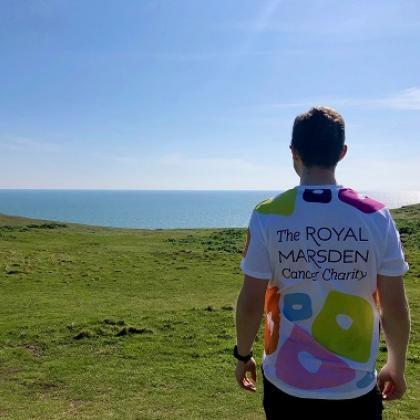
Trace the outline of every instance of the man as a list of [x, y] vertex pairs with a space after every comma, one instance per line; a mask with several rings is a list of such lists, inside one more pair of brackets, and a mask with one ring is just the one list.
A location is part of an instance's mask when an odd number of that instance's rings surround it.
[[[397, 228], [386, 205], [336, 183], [335, 166], [346, 154], [344, 122], [340, 114], [330, 108], [316, 107], [297, 117], [294, 122], [291, 145], [294, 168], [300, 178], [300, 184], [257, 205], [251, 215], [245, 248], [240, 266], [244, 274], [244, 283], [237, 299], [236, 316], [237, 343], [233, 353], [238, 360], [235, 373], [238, 384], [245, 390], [256, 392], [256, 363], [252, 355], [252, 346], [258, 331], [263, 312], [265, 312], [264, 343], [262, 370], [264, 390], [263, 405], [267, 419], [284, 419], [285, 412], [297, 419], [309, 417], [338, 418], [382, 419], [383, 402], [401, 398], [406, 388], [404, 373], [410, 326], [410, 317], [402, 276], [408, 269]], [[375, 368], [379, 342], [379, 322], [387, 344], [387, 362], [378, 375]]]

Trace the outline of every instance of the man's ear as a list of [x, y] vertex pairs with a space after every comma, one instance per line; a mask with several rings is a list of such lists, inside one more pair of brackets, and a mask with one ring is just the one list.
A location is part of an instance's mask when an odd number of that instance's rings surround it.
[[298, 154], [295, 148], [291, 145], [289, 145], [289, 147], [291, 151], [293, 159], [296, 160], [298, 156]]
[[348, 148], [349, 147], [345, 144], [344, 144], [339, 156], [339, 161], [342, 160], [345, 156], [347, 152]]

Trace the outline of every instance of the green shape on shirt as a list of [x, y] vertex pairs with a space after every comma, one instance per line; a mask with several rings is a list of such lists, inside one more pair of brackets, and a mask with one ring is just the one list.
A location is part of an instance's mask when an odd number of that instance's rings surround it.
[[286, 191], [277, 197], [275, 198], [270, 198], [263, 201], [256, 206], [255, 209], [257, 212], [265, 214], [275, 214], [285, 216], [291, 215], [294, 211], [296, 198], [297, 194], [297, 189], [293, 188]]
[[[334, 353], [352, 360], [363, 363], [368, 361], [370, 356], [373, 330], [373, 312], [370, 303], [361, 297], [342, 293], [335, 291], [329, 293], [322, 309], [313, 323], [312, 328], [312, 334], [315, 340]], [[339, 325], [336, 317], [344, 317], [350, 321], [348, 326]]]

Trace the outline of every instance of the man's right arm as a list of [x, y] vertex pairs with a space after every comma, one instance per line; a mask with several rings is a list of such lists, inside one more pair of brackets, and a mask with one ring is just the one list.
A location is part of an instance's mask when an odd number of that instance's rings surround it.
[[410, 316], [409, 307], [404, 287], [402, 276], [390, 276], [378, 275], [377, 287], [378, 287], [379, 306], [382, 328], [387, 346], [387, 362], [378, 375], [378, 383], [381, 390], [384, 400], [393, 400], [401, 398], [406, 389], [405, 379], [404, 375], [407, 349], [409, 340], [410, 330]]

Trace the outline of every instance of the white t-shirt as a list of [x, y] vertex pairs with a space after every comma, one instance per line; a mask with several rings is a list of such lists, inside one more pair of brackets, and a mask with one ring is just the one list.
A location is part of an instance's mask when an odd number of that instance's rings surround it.
[[325, 184], [321, 185], [300, 185], [259, 203], [252, 212], [249, 224], [247, 241], [240, 267], [245, 274], [259, 279], [269, 279], [265, 300], [264, 350], [262, 364], [265, 375], [269, 381], [286, 393], [303, 398], [345, 399], [358, 397], [368, 392], [375, 386], [377, 378], [376, 361], [379, 343], [379, 314], [377, 304], [377, 275], [400, 276], [408, 270], [396, 225], [385, 205], [342, 185]]

